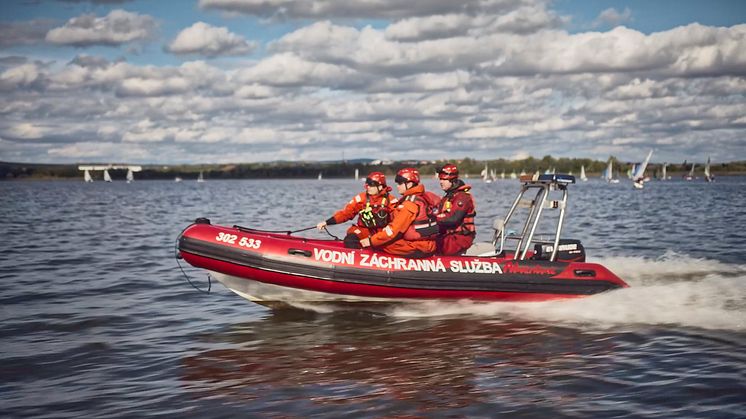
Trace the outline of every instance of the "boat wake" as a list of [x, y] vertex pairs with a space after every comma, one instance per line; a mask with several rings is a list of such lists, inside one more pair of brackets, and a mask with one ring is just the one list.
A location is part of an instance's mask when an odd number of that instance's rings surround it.
[[611, 257], [593, 261], [603, 264], [629, 283], [631, 287], [581, 299], [534, 303], [518, 303], [430, 302], [393, 308], [386, 314], [397, 317], [438, 317], [461, 316], [495, 317], [528, 320], [577, 327], [602, 330], [627, 325], [674, 325], [707, 329], [746, 330], [746, 265], [728, 264], [713, 260], [692, 258], [685, 255], [669, 252], [657, 259], [647, 259], [640, 257]]

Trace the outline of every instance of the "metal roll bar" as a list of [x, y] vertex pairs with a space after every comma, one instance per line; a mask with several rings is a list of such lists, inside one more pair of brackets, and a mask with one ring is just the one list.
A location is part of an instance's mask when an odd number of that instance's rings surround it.
[[[550, 261], [555, 261], [556, 259], [567, 206], [568, 194], [567, 185], [575, 183], [575, 177], [570, 175], [556, 174], [544, 174], [535, 179], [530, 175], [522, 176], [520, 180], [522, 184], [521, 189], [506, 216], [503, 220], [498, 220], [494, 223], [495, 233], [493, 237], [493, 241], [497, 254], [501, 254], [505, 247], [505, 239], [517, 240], [513, 260], [525, 260], [532, 243], [553, 244]], [[553, 240], [533, 240], [544, 208], [560, 210]], [[527, 207], [529, 211], [520, 234], [514, 234], [506, 235], [505, 228], [520, 206]], [[531, 189], [536, 189], [536, 196], [531, 200], [523, 200], [524, 195]], [[549, 194], [554, 191], [562, 192], [561, 199], [555, 200], [548, 200]]]

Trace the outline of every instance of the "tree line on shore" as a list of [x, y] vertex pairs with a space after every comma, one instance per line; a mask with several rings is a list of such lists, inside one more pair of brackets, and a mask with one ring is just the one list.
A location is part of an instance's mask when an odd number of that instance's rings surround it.
[[[494, 160], [477, 160], [470, 158], [434, 161], [402, 161], [382, 162], [378, 161], [294, 162], [275, 162], [232, 164], [158, 165], [142, 165], [142, 171], [136, 174], [137, 180], [172, 180], [177, 177], [187, 179], [196, 178], [201, 171], [206, 179], [303, 178], [316, 178], [320, 173], [325, 178], [351, 178], [357, 168], [361, 177], [372, 171], [381, 171], [388, 175], [392, 175], [401, 168], [409, 166], [416, 167], [423, 176], [434, 175], [438, 168], [447, 163], [457, 164], [461, 173], [473, 178], [478, 176], [485, 166], [499, 175], [504, 172], [507, 176], [513, 172], [517, 174], [523, 171], [527, 173], [542, 172], [553, 169], [557, 173], [573, 173], [578, 176], [582, 165], [589, 177], [599, 176], [609, 162], [582, 158], [555, 158], [548, 155], [540, 159], [531, 157], [519, 160], [498, 159]], [[0, 162], [0, 180], [29, 179], [61, 179], [82, 178], [82, 173], [78, 168], [78, 164], [41, 164]], [[711, 171], [716, 175], [746, 174], [746, 161], [731, 162], [711, 164]], [[692, 162], [684, 162], [676, 164], [667, 164], [667, 174], [672, 175], [689, 172]], [[625, 173], [635, 162], [623, 162], [611, 156], [615, 172]], [[660, 176], [662, 163], [651, 163], [648, 167], [647, 173], [654, 177]], [[111, 177], [124, 179], [126, 170], [110, 170]], [[704, 162], [695, 162], [699, 170], [704, 166]]]

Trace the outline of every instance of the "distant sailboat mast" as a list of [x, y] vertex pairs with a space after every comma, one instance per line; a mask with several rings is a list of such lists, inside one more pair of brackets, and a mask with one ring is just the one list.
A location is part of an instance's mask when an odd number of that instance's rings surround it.
[[609, 183], [619, 183], [619, 180], [614, 178], [613, 175], [613, 160], [609, 159], [606, 170], [603, 172], [602, 177], [605, 180]]
[[705, 180], [708, 182], [712, 182], [714, 178], [715, 177], [711, 175], [710, 168], [711, 160], [709, 156], [708, 157], [707, 162], [704, 170]]
[[643, 187], [645, 179], [645, 171], [648, 164], [653, 153], [653, 150], [650, 150], [644, 162], [638, 165], [635, 165], [635, 170], [633, 174], [633, 186], [639, 189]]
[[694, 179], [694, 172], [696, 164], [693, 161], [690, 170], [687, 175], [684, 176], [684, 179], [689, 181]]

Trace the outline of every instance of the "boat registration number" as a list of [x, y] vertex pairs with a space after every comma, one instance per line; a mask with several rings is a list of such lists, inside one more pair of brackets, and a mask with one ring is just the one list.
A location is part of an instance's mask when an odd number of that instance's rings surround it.
[[238, 235], [219, 232], [215, 239], [216, 241], [230, 244], [234, 244], [238, 243], [239, 246], [256, 249], [259, 249], [261, 245], [261, 240], [250, 238], [244, 237], [240, 237], [240, 240]]

